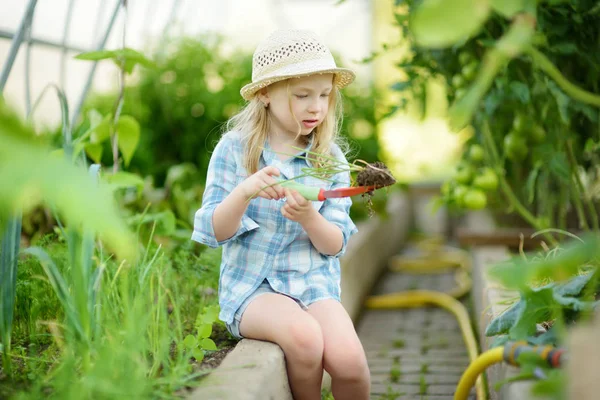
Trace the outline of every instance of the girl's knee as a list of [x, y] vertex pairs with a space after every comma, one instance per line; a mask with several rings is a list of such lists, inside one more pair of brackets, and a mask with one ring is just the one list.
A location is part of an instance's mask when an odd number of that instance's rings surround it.
[[309, 316], [305, 318], [298, 319], [290, 323], [284, 333], [285, 335], [280, 345], [283, 349], [287, 357], [294, 358], [297, 363], [313, 364], [322, 362], [324, 348], [323, 339], [323, 335], [320, 327], [316, 320]]
[[365, 354], [362, 346], [358, 343], [347, 344], [347, 343], [339, 346], [328, 347], [324, 356], [325, 362], [325, 368], [334, 379], [338, 379], [350, 382], [357, 382], [369, 379], [369, 370]]

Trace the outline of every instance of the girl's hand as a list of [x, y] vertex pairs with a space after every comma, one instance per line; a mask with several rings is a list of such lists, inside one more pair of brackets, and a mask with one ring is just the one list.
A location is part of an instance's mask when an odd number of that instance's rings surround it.
[[288, 219], [302, 224], [311, 218], [316, 211], [313, 207], [310, 201], [306, 199], [296, 191], [285, 188], [284, 192], [286, 199], [286, 203], [281, 209], [282, 215]]
[[267, 166], [253, 174], [244, 180], [237, 188], [241, 191], [246, 199], [250, 200], [256, 197], [261, 197], [269, 200], [273, 199], [277, 200], [284, 197], [284, 191], [282, 187], [276, 184], [277, 180], [272, 176], [279, 176], [280, 174], [279, 170], [272, 166]]

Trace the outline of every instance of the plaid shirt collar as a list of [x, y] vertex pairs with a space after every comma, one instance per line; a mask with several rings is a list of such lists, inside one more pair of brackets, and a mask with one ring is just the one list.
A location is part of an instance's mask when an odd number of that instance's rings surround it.
[[[287, 160], [281, 163], [286, 163], [291, 162], [296, 159], [302, 159], [310, 169], [314, 166], [309, 159], [309, 152], [313, 144], [314, 139], [314, 135], [311, 135], [309, 142], [305, 148], [295, 154]], [[275, 151], [271, 147], [268, 138], [264, 144], [263, 151], [261, 155], [265, 165], [272, 165], [274, 162], [279, 160]]]

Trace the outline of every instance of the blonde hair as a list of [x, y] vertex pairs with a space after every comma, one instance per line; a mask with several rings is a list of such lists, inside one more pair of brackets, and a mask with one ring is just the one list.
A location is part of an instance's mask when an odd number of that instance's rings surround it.
[[[235, 131], [241, 133], [244, 146], [243, 164], [249, 175], [258, 171], [260, 158], [264, 144], [268, 137], [270, 127], [268, 110], [256, 95], [238, 112], [226, 122], [226, 132]], [[327, 114], [321, 124], [315, 128], [311, 134], [314, 138], [310, 149], [311, 153], [307, 155], [315, 168], [329, 167], [331, 161], [319, 156], [332, 156], [331, 146], [336, 143], [345, 154], [348, 146], [339, 133], [342, 123], [343, 114], [341, 93], [335, 84], [329, 98], [329, 106]], [[297, 122], [300, 136], [301, 127], [300, 123], [292, 112], [293, 119]], [[289, 79], [288, 81], [288, 98], [291, 113], [291, 95], [289, 91]]]

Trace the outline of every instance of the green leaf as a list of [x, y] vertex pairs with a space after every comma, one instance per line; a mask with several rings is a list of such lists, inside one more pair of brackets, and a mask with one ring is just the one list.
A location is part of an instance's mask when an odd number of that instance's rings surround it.
[[208, 324], [207, 323], [200, 325], [198, 328], [198, 337], [201, 338], [208, 338], [211, 336], [212, 332], [212, 324]]
[[577, 53], [578, 49], [575, 43], [565, 42], [567, 43], [558, 43], [550, 47], [551, 52], [556, 52], [562, 54], [573, 54]]
[[566, 154], [562, 152], [556, 152], [549, 162], [548, 165], [549, 170], [557, 177], [561, 179], [565, 182], [569, 182], [570, 176], [569, 165]]
[[489, 16], [490, 8], [489, 0], [423, 0], [411, 14], [410, 19], [410, 28], [418, 45], [435, 48], [444, 48], [465, 40], [479, 32], [482, 26]]
[[137, 214], [127, 219], [129, 224], [135, 226], [151, 222], [156, 222], [157, 226], [157, 233], [165, 235], [170, 235], [175, 231], [176, 225], [176, 219], [174, 214], [171, 210], [167, 210], [159, 213], [147, 214]]
[[500, 335], [495, 337], [494, 337], [492, 341], [489, 346], [490, 349], [496, 347], [503, 346], [508, 342], [510, 341], [510, 337], [507, 335]]
[[81, 53], [75, 56], [74, 58], [80, 60], [98, 61], [101, 60], [113, 58], [115, 55], [114, 51], [108, 50], [103, 50], [99, 51], [96, 51]]
[[123, 155], [125, 166], [128, 166], [131, 159], [137, 147], [140, 136], [140, 127], [138, 122], [132, 116], [121, 116], [117, 122], [116, 129], [118, 136], [118, 146]]
[[217, 350], [217, 347], [213, 340], [209, 338], [205, 338], [201, 340], [199, 344], [201, 349], [208, 350], [213, 350], [211, 351]]
[[550, 319], [552, 315], [552, 311], [558, 309], [554, 302], [553, 291], [551, 287], [545, 287], [531, 290], [527, 289], [523, 291], [522, 297], [524, 304], [522, 310], [514, 324], [510, 330], [510, 337], [517, 340], [521, 339], [525, 339], [536, 332], [536, 323]]
[[115, 51], [115, 62], [119, 65], [119, 60], [125, 59], [125, 63], [124, 68], [125, 72], [130, 73], [134, 70], [135, 65], [139, 64], [145, 67], [150, 68], [154, 68], [156, 67], [154, 63], [146, 58], [143, 54], [137, 51], [130, 48], [127, 48]]
[[86, 154], [96, 163], [100, 163], [103, 152], [103, 145], [98, 143], [88, 143], [84, 145], [84, 146]]
[[519, 300], [518, 302], [514, 304], [504, 312], [492, 320], [486, 328], [485, 333], [486, 336], [493, 336], [508, 333], [515, 324], [522, 313], [525, 307], [523, 300]]
[[391, 85], [390, 88], [391, 90], [398, 91], [403, 91], [412, 86], [412, 82], [409, 80], [410, 81], [397, 82]]
[[165, 186], [172, 187], [177, 184], [187, 187], [193, 186], [197, 182], [198, 168], [192, 163], [184, 163], [180, 164], [177, 164], [170, 167], [167, 172], [167, 176], [165, 180]]
[[546, 78], [546, 83], [548, 87], [556, 102], [562, 122], [566, 125], [570, 125], [570, 117], [568, 108], [569, 108], [570, 99], [553, 81]]
[[578, 296], [583, 289], [591, 279], [594, 273], [589, 272], [584, 274], [576, 276], [568, 281], [559, 285], [555, 289], [555, 293], [561, 296]]
[[494, 114], [494, 113], [498, 107], [502, 103], [504, 95], [502, 89], [492, 89], [489, 93], [485, 98], [484, 103], [485, 113], [490, 116]]
[[503, 16], [508, 18], [512, 18], [516, 14], [524, 9], [525, 1], [523, 0], [491, 0], [491, 5], [493, 10]]
[[97, 126], [103, 121], [104, 117], [95, 109], [92, 109], [88, 111], [88, 118], [90, 122], [90, 128], [93, 128]]
[[184, 340], [183, 343], [187, 348], [192, 349], [196, 348], [198, 346], [198, 342], [196, 338], [192, 335], [187, 335]]
[[559, 339], [557, 333], [557, 329], [551, 328], [551, 329], [543, 333], [538, 336], [528, 338], [528, 342], [534, 345], [556, 345]]
[[525, 104], [529, 104], [530, 100], [530, 95], [529, 88], [526, 84], [516, 81], [512, 81], [509, 86], [511, 92], [521, 103]]
[[576, 241], [571, 241], [566, 243], [561, 251], [556, 256], [534, 261], [525, 261], [520, 257], [516, 257], [504, 263], [496, 265], [491, 268], [489, 273], [491, 278], [498, 281], [507, 288], [512, 289], [525, 289], [531, 282], [549, 279], [557, 281], [565, 281], [578, 273], [579, 269], [591, 260], [591, 259], [600, 255], [600, 244], [594, 235], [590, 234], [581, 237], [583, 242]]
[[125, 49], [113, 50], [107, 50], [88, 52], [79, 54], [74, 58], [81, 60], [98, 61], [108, 59], [112, 59], [118, 67], [123, 69], [126, 73], [131, 73], [137, 64], [150, 68], [154, 68], [156, 67], [154, 63], [146, 58], [143, 54], [130, 48], [123, 48]]
[[143, 190], [144, 184], [144, 180], [140, 176], [136, 174], [123, 171], [118, 171], [120, 172], [105, 175], [105, 180], [109, 183], [112, 190], [115, 190], [123, 188], [136, 187], [138, 191]]
[[194, 348], [192, 351], [192, 355], [196, 360], [198, 362], [202, 362], [202, 361], [204, 358], [205, 354], [203, 350], [199, 348]]
[[219, 312], [219, 306], [218, 305], [214, 305], [212, 306], [206, 306], [204, 310], [205, 320], [211, 324], [217, 321]]
[[394, 13], [395, 20], [396, 22], [399, 26], [403, 26], [406, 21], [407, 21], [409, 17], [410, 16], [406, 14]]
[[532, 395], [538, 397], [553, 398], [567, 398], [565, 392], [565, 391], [568, 386], [568, 375], [561, 369], [551, 369], [547, 371], [547, 379], [538, 380], [534, 381], [531, 391]]
[[99, 121], [93, 121], [98, 123], [91, 124], [90, 131], [90, 141], [93, 143], [101, 143], [110, 138], [110, 122], [111, 116], [107, 115]]

